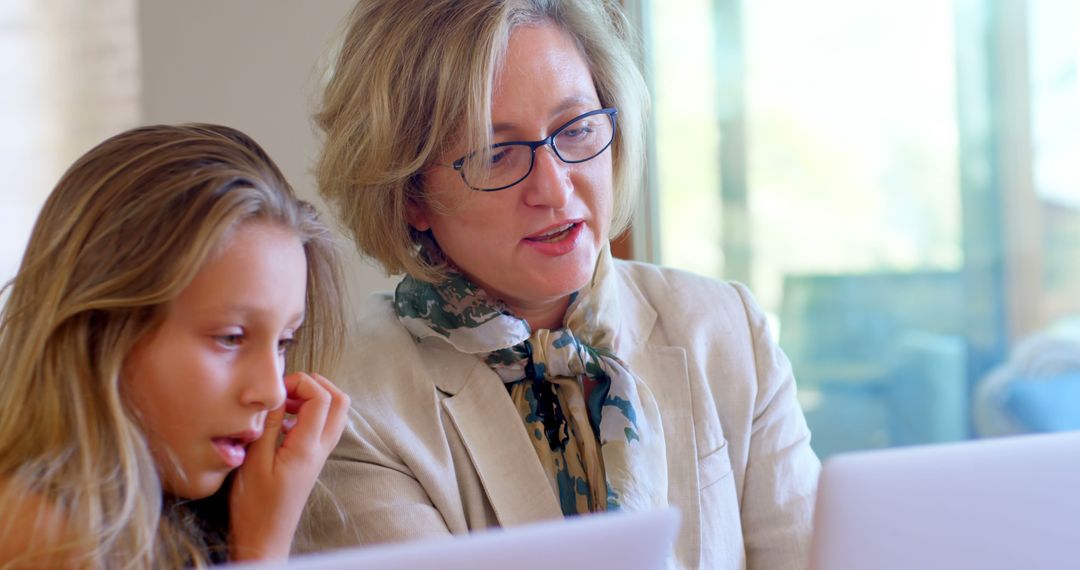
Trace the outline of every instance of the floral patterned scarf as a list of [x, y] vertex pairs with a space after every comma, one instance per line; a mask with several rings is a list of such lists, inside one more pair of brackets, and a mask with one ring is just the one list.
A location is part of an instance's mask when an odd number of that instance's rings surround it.
[[666, 506], [667, 484], [666, 454], [658, 406], [648, 389], [613, 352], [614, 266], [607, 246], [601, 250], [592, 282], [573, 295], [561, 329], [531, 331], [526, 321], [511, 314], [506, 306], [469, 281], [463, 274], [452, 270], [444, 281], [433, 284], [407, 277], [396, 287], [395, 304], [399, 319], [415, 338], [440, 337], [460, 351], [480, 357], [505, 383], [565, 515], [608, 510], [642, 511]]

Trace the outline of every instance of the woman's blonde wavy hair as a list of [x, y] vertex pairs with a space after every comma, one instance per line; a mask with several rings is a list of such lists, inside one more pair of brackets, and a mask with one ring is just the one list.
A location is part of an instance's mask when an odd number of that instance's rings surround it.
[[[210, 125], [140, 127], [112, 137], [86, 153], [64, 174], [41, 211], [17, 276], [7, 285], [10, 295], [0, 317], [0, 513], [8, 513], [25, 497], [41, 497], [50, 514], [39, 513], [38, 521], [53, 517], [63, 522], [62, 540], [49, 544], [50, 552], [27, 552], [24, 560], [65, 560], [78, 567], [117, 568], [156, 568], [206, 564], [206, 543], [164, 506], [162, 487], [135, 411], [126, 406], [119, 379], [125, 357], [139, 338], [159, 324], [166, 306], [190, 283], [205, 262], [240, 223], [272, 223], [293, 230], [302, 241], [307, 261], [306, 321], [299, 333], [289, 368], [320, 371], [332, 368], [342, 339], [341, 280], [333, 239], [310, 205], [297, 199], [279, 169], [253, 140], [232, 128]], [[0, 516], [0, 541], [18, 525], [32, 525], [36, 522]], [[197, 394], [190, 403], [177, 402], [197, 409]]]
[[365, 0], [358, 2], [349, 17], [316, 120], [326, 139], [316, 170], [320, 193], [334, 206], [362, 252], [380, 263], [388, 274], [407, 273], [430, 282], [441, 278], [444, 267], [431, 256], [418, 255], [420, 243], [434, 243], [428, 234], [411, 228], [405, 219], [408, 202], [424, 200], [422, 171], [436, 161], [442, 152], [465, 139], [469, 148], [487, 148], [490, 144], [491, 121], [490, 112], [493, 80], [511, 31], [517, 26], [553, 22], [575, 40], [589, 65], [602, 107], [617, 107], [620, 117], [613, 149], [614, 203], [611, 237], [628, 227], [643, 181], [647, 91], [632, 54], [632, 31], [616, 0]]

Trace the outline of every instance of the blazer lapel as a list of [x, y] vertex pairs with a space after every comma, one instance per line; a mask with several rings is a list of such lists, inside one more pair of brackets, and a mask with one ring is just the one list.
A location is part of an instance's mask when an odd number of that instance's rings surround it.
[[620, 285], [618, 292], [618, 312], [621, 317], [616, 353], [627, 358], [631, 369], [650, 389], [661, 412], [667, 456], [669, 490], [668, 495], [669, 505], [678, 507], [682, 515], [681, 529], [678, 536], [676, 552], [683, 567], [699, 567], [700, 555], [700, 507], [698, 481], [698, 461], [691, 389], [686, 352], [682, 347], [670, 346], [661, 331], [654, 330], [657, 319], [657, 312], [636, 287], [625, 271], [619, 271]]
[[[437, 388], [450, 395], [441, 402], [459, 433], [477, 471], [500, 524], [511, 526], [563, 517], [558, 501], [534, 452], [521, 420], [498, 376], [479, 360], [470, 358], [468, 369], [462, 370], [460, 353], [448, 348], [443, 368], [445, 372], [436, 378]], [[682, 525], [676, 550], [680, 555], [680, 563], [688, 567], [697, 567], [700, 553], [700, 510], [698, 488], [696, 439], [692, 413], [691, 391], [685, 349], [667, 345], [662, 334], [655, 334], [657, 313], [623, 271], [619, 270], [616, 305], [618, 319], [615, 352], [626, 359], [631, 369], [651, 390], [661, 412], [667, 456], [669, 486], [668, 501], [682, 511]]]
[[439, 387], [452, 395], [441, 402], [457, 429], [477, 471], [500, 524], [507, 527], [563, 517], [556, 497], [528, 438], [521, 419], [508, 396], [502, 380], [478, 359], [467, 375], [445, 375], [447, 385]]
[[682, 514], [681, 529], [678, 538], [677, 554], [689, 556], [680, 562], [686, 567], [697, 567], [700, 548], [700, 507], [699, 503], [697, 459], [691, 397], [685, 350], [679, 347], [667, 346], [642, 346], [631, 360], [631, 368], [652, 392], [660, 410], [666, 448], [668, 471], [668, 505], [679, 507]]

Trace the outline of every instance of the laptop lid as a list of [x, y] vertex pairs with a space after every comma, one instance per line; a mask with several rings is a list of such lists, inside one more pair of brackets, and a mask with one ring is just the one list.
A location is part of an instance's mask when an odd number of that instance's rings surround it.
[[679, 514], [676, 508], [644, 513], [608, 513], [576, 517], [511, 528], [479, 532], [465, 537], [447, 538], [344, 550], [293, 558], [288, 564], [269, 567], [293, 570], [338, 570], [364, 568], [376, 568], [382, 570], [467, 570], [507, 569], [524, 570], [558, 570], [612, 568], [623, 570], [659, 570], [666, 569], [679, 525]]
[[811, 568], [816, 570], [973, 568], [994, 569], [1080, 567], [1080, 431], [843, 454], [830, 458], [824, 466], [819, 486], [813, 536]]

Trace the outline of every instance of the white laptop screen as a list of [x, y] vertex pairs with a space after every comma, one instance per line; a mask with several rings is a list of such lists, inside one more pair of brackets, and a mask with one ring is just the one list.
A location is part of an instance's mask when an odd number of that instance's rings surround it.
[[1016, 569], [1080, 567], [1080, 431], [836, 455], [825, 463], [820, 483], [815, 518], [811, 568], [820, 570], [942, 568]]

